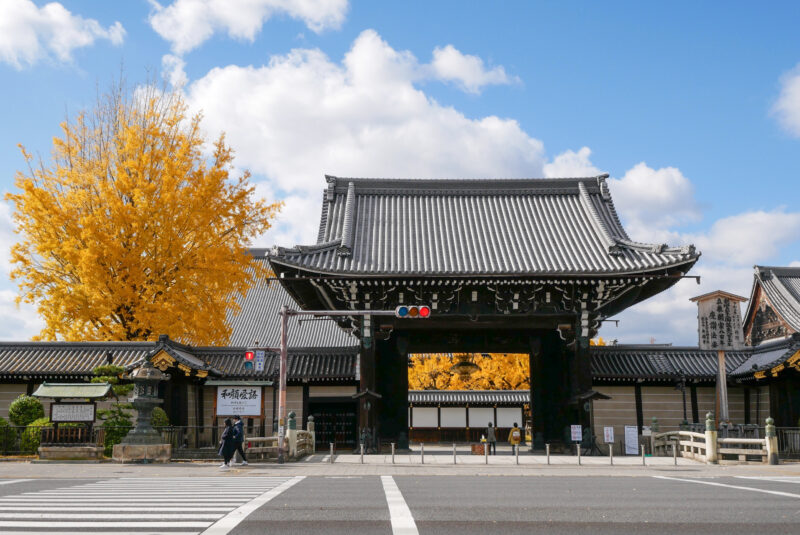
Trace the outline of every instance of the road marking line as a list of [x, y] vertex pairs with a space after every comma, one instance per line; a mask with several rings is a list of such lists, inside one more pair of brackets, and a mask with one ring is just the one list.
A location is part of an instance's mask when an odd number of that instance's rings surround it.
[[381, 478], [389, 509], [393, 535], [417, 535], [419, 533], [409, 508], [392, 476], [381, 476]]
[[[198, 535], [197, 531], [149, 531], [130, 531], [126, 532], [120, 531], [61, 531], [57, 531], [58, 535], [87, 535], [88, 532], [92, 535]], [[54, 531], [4, 531], [2, 535], [54, 535]]]
[[[212, 522], [194, 522], [190, 521], [160, 522], [120, 522], [116, 521], [112, 522], [56, 522], [21, 521], [0, 521], [0, 527], [29, 528], [94, 528], [96, 527], [109, 528], [203, 528], [209, 526]], [[147, 532], [148, 535], [153, 532]]]
[[4, 485], [29, 481], [32, 481], [29, 479], [13, 479], [11, 480], [0, 480], [0, 485]]
[[761, 477], [751, 476], [734, 476], [740, 479], [755, 480], [778, 482], [793, 484], [800, 484], [800, 477], [784, 476], [765, 476]]
[[[189, 506], [175, 507], [148, 506], [138, 507], [103, 507], [91, 506], [90, 511], [97, 511], [128, 512], [190, 512], [194, 511], [211, 513], [215, 512], [226, 513], [232, 511], [235, 507], [231, 506], [225, 507], [193, 507]], [[34, 506], [26, 505], [21, 506], [17, 505], [11, 506], [0, 505], [0, 511], [42, 511], [42, 504]], [[77, 511], [87, 511], [87, 504], [77, 504], [69, 506], [48, 506], [47, 511], [60, 511], [64, 512]]]
[[749, 487], [739, 486], [707, 481], [661, 476], [653, 476], [651, 477], [667, 480], [681, 481], [702, 484], [750, 491], [795, 498], [800, 498], [800, 494], [796, 494], [778, 491], [774, 491]]
[[304, 476], [296, 476], [285, 481], [281, 484], [267, 491], [229, 513], [206, 529], [202, 535], [226, 535], [231, 531], [247, 517], [256, 510], [299, 482], [306, 478]]
[[204, 519], [215, 520], [224, 516], [224, 513], [117, 513], [113, 512], [103, 513], [53, 513], [49, 512], [29, 513], [0, 513], [0, 518], [5, 519], [67, 519], [65, 520], [98, 519], [147, 520], [157, 520], [194, 519], [199, 520]]

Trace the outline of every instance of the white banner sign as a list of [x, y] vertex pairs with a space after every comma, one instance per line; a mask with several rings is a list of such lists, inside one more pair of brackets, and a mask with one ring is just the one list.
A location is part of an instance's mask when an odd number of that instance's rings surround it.
[[639, 453], [638, 432], [638, 426], [625, 426], [625, 453], [631, 455], [636, 455]]
[[581, 442], [582, 440], [582, 429], [581, 425], [571, 425], [571, 440], [574, 442]]
[[217, 386], [217, 403], [216, 416], [231, 416], [235, 415], [255, 417], [261, 417], [262, 408], [261, 399], [261, 395], [262, 391], [261, 387], [255, 386], [241, 387], [243, 386]]
[[608, 444], [614, 443], [614, 428], [612, 427], [604, 427], [604, 441], [607, 445]]

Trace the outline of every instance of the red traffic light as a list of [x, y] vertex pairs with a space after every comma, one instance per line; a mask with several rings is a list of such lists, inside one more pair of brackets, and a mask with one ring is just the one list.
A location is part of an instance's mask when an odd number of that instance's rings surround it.
[[254, 351], [246, 351], [245, 354], [245, 360], [248, 361], [253, 361], [255, 357], [255, 355]]
[[395, 311], [395, 316], [398, 318], [421, 318], [425, 319], [430, 317], [431, 313], [431, 308], [426, 305], [399, 305]]

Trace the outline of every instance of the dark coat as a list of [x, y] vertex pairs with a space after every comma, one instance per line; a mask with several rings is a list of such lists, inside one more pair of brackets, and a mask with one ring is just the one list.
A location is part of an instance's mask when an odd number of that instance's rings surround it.
[[233, 437], [234, 443], [238, 444], [242, 444], [244, 439], [243, 423], [240, 419], [238, 422], [234, 423], [233, 428]]
[[234, 427], [226, 427], [222, 433], [218, 455], [228, 458], [232, 457], [236, 449], [236, 444], [234, 440]]

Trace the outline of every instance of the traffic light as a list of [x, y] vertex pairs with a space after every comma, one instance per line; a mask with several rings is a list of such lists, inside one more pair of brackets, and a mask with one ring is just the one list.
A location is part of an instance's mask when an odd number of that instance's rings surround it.
[[431, 313], [431, 308], [426, 305], [401, 305], [395, 308], [395, 317], [399, 318], [426, 319], [430, 317]]
[[255, 352], [251, 350], [247, 350], [245, 353], [245, 370], [252, 370], [254, 366]]

